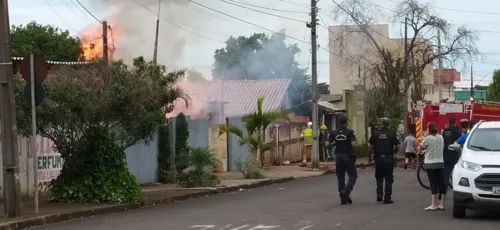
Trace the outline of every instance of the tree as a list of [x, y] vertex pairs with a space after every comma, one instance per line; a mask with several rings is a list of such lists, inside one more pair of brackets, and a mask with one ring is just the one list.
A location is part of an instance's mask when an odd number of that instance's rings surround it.
[[495, 70], [493, 76], [493, 80], [488, 87], [487, 96], [488, 97], [486, 97], [488, 101], [493, 101], [500, 102], [500, 70]]
[[295, 106], [311, 99], [309, 77], [306, 73], [307, 70], [299, 67], [299, 63], [294, 58], [300, 51], [297, 44], [287, 45], [285, 42], [286, 37], [282, 34], [285, 31], [281, 31], [281, 35], [277, 33], [270, 36], [263, 33], [256, 33], [248, 37], [242, 36], [236, 38], [230, 37], [226, 42], [226, 47], [215, 50], [215, 61], [212, 73], [214, 79], [235, 80], [285, 79], [291, 79], [290, 96], [291, 107], [295, 108], [294, 111], [300, 114], [308, 114], [310, 111], [310, 106]]
[[319, 83], [318, 86], [318, 94], [330, 94], [330, 92], [329, 85], [326, 83]]
[[[407, 0], [401, 1], [396, 9], [389, 12], [368, 0], [346, 0], [339, 3], [333, 1], [336, 6], [335, 14], [344, 26], [340, 34], [330, 33], [341, 41], [338, 49], [345, 61], [344, 65], [364, 66], [370, 77], [366, 80], [374, 86], [371, 93], [377, 97], [370, 96], [371, 101], [366, 104], [370, 105], [368, 118], [375, 119], [384, 116], [392, 116], [393, 120], [401, 121], [404, 113], [399, 113], [400, 105], [404, 106], [408, 91], [413, 92], [413, 99], [422, 99], [425, 92], [422, 87], [424, 73], [432, 67], [432, 63], [441, 58], [450, 65], [458, 61], [467, 61], [478, 52], [474, 42], [478, 39], [477, 33], [462, 27], [455, 32], [451, 31], [451, 24], [432, 11], [433, 7], [429, 4], [423, 4], [416, 0]], [[409, 37], [406, 41], [396, 40], [390, 40], [371, 26], [378, 24], [377, 15], [384, 11], [383, 18], [388, 18], [387, 13], [392, 13], [395, 22], [404, 24], [407, 19]], [[357, 39], [362, 38], [363, 44], [353, 44], [361, 51], [353, 54], [346, 50], [347, 42], [352, 41], [348, 36], [358, 36]], [[441, 49], [438, 49], [436, 31], [441, 32]]]
[[47, 60], [62, 61], [78, 61], [82, 53], [81, 45], [79, 39], [70, 35], [69, 31], [64, 31], [56, 27], [48, 25], [43, 25], [32, 22], [26, 25], [12, 26], [11, 32], [12, 44], [12, 55], [15, 57], [23, 57], [29, 54], [34, 54], [43, 55]]
[[[45, 82], [46, 92], [46, 99], [37, 109], [37, 129], [40, 135], [51, 139], [64, 160], [64, 164], [60, 175], [50, 183], [52, 200], [60, 202], [83, 203], [136, 203], [141, 201], [141, 192], [134, 177], [128, 172], [124, 150], [139, 142], [149, 142], [156, 133], [158, 127], [166, 122], [165, 114], [173, 110], [173, 101], [184, 96], [182, 90], [174, 86], [175, 81], [183, 75], [182, 71], [167, 73], [165, 66], [156, 66], [140, 57], [135, 59], [132, 67], [125, 65], [121, 60], [110, 64], [98, 63], [78, 67], [66, 66], [51, 73]], [[21, 78], [16, 77], [16, 92], [18, 127], [25, 136], [30, 136], [31, 128], [31, 108], [23, 98], [23, 89], [25, 84]]]
[[255, 112], [244, 116], [242, 120], [245, 125], [246, 136], [244, 131], [235, 126], [225, 125], [221, 125], [219, 128], [219, 135], [230, 133], [240, 137], [240, 146], [248, 145], [251, 154], [249, 158], [251, 161], [251, 166], [258, 166], [259, 162], [263, 165], [264, 153], [273, 149], [273, 143], [265, 143], [264, 134], [265, 130], [272, 122], [288, 118], [286, 113], [279, 111], [263, 112], [263, 104], [264, 98], [258, 98], [257, 103], [257, 108]]

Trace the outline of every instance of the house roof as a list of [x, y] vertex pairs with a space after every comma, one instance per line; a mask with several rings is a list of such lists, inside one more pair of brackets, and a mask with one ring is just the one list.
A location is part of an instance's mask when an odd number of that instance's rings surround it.
[[264, 97], [263, 108], [265, 112], [266, 112], [280, 109], [286, 96], [289, 87], [291, 83], [291, 79], [266, 79], [264, 80], [228, 80], [224, 81], [216, 80], [211, 82], [211, 97], [217, 101], [221, 101], [225, 102], [224, 111], [224, 116], [236, 116], [243, 115], [254, 112], [256, 109], [257, 98]]
[[341, 101], [343, 100], [343, 95], [341, 94], [320, 94], [320, 96], [319, 100], [322, 101], [332, 102]]

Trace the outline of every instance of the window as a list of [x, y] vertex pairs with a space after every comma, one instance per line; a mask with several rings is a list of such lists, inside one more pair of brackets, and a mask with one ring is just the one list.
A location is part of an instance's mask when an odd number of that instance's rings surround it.
[[500, 151], [500, 128], [486, 128], [482, 129], [475, 129], [470, 135], [470, 139], [468, 143], [468, 148], [472, 150], [481, 151]]

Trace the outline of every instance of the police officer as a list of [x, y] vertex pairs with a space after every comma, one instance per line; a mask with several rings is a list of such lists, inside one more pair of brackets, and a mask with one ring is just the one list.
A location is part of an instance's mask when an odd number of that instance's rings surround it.
[[[343, 115], [339, 117], [340, 128], [336, 130], [332, 131], [329, 137], [329, 143], [335, 146], [336, 162], [336, 173], [338, 180], [338, 190], [341, 202], [342, 205], [347, 204], [352, 204], [352, 200], [350, 196], [356, 182], [357, 176], [357, 172], [355, 166], [356, 156], [353, 150], [353, 145], [356, 145], [356, 137], [354, 131], [347, 128], [347, 117]], [[347, 183], [345, 183], [345, 174], [347, 173], [349, 177]]]
[[[385, 117], [381, 119], [381, 128], [373, 133], [369, 141], [374, 157], [376, 168], [375, 176], [377, 185], [377, 202], [382, 202], [385, 204], [392, 204], [392, 186], [394, 178], [393, 174], [394, 172], [395, 152], [396, 154], [400, 143], [395, 132], [389, 129], [390, 120]], [[385, 192], [384, 189], [384, 179], [385, 181]]]
[[442, 135], [444, 140], [444, 148], [443, 152], [444, 162], [444, 168], [443, 173], [445, 184], [447, 189], [449, 185], [449, 178], [452, 170], [455, 165], [458, 161], [459, 157], [459, 152], [455, 151], [456, 150], [449, 149], [449, 146], [453, 144], [461, 135], [461, 133], [456, 125], [456, 119], [450, 116], [447, 127], [442, 131]]

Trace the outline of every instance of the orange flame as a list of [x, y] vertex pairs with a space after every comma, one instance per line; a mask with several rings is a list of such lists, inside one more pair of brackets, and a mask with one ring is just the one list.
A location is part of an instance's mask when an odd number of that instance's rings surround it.
[[[80, 40], [82, 47], [82, 55], [81, 60], [88, 61], [95, 60], [103, 58], [103, 51], [104, 47], [103, 40], [103, 30], [102, 26], [89, 25], [84, 29], [80, 32]], [[114, 39], [118, 31], [117, 24], [115, 20], [108, 20], [108, 29], [107, 33], [108, 43], [108, 59], [111, 60], [113, 56], [114, 51]]]

